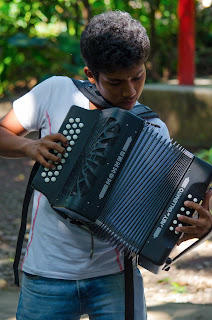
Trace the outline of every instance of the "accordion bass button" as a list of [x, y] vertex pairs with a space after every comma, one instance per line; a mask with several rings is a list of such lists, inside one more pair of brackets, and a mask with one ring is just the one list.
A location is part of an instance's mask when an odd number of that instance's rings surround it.
[[69, 148], [68, 146], [66, 150], [69, 152], [73, 149], [69, 146]]
[[184, 212], [185, 210], [184, 206], [183, 208], [182, 206], [180, 209], [181, 212]]
[[83, 128], [84, 126], [84, 124], [83, 123], [79, 123], [79, 128]]
[[172, 231], [174, 230], [174, 227], [172, 226], [170, 226], [169, 230]]
[[50, 182], [50, 180], [47, 176], [44, 180], [46, 183]]
[[42, 172], [41, 175], [44, 179], [45, 178], [47, 174], [45, 173], [47, 172]]
[[75, 129], [77, 128], [77, 124], [75, 123], [71, 126]]
[[68, 133], [68, 131], [67, 130], [63, 130], [63, 135], [65, 135], [65, 137]]
[[55, 176], [59, 176], [59, 171], [55, 171], [54, 174]]
[[193, 198], [193, 202], [197, 203], [198, 201], [198, 199], [197, 198]]
[[186, 211], [186, 215], [190, 215], [191, 212], [190, 211]]
[[67, 124], [66, 126], [66, 130], [67, 128], [68, 130], [71, 129], [71, 125], [69, 124]]
[[74, 134], [74, 130], [72, 129], [68, 132], [72, 135]]
[[70, 118], [69, 121], [70, 123], [74, 123], [74, 119], [72, 118]]
[[186, 197], [188, 197], [188, 199], [192, 199], [194, 197], [190, 194]]
[[80, 129], [76, 129], [76, 134], [80, 134], [81, 130]]
[[175, 221], [174, 219], [173, 224], [177, 224], [178, 223], [176, 219]]
[[56, 182], [56, 177], [52, 177], [51, 180], [52, 182]]
[[75, 122], [79, 123], [81, 121], [80, 118], [76, 118], [75, 121]]

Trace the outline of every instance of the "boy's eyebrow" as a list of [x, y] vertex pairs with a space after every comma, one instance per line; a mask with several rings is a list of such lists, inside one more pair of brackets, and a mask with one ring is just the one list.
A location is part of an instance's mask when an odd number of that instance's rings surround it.
[[[109, 81], [120, 81], [123, 79], [120, 79], [108, 78]], [[140, 73], [144, 71], [143, 68], [137, 73], [137, 74], [132, 77], [134, 77], [138, 76]]]

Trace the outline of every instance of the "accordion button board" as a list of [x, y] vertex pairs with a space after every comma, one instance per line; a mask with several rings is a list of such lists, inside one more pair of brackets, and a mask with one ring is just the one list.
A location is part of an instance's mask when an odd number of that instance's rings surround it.
[[202, 200], [209, 185], [212, 180], [212, 166], [192, 154], [181, 146], [166, 139], [152, 126], [142, 119], [127, 111], [117, 108], [98, 110], [87, 110], [72, 105], [59, 131], [66, 136], [69, 143], [60, 163], [55, 163], [55, 170], [50, 170], [40, 166], [40, 167], [32, 182], [33, 187], [44, 194], [52, 207], [64, 217], [71, 221], [80, 221], [87, 224], [89, 228], [97, 237], [106, 241], [126, 254], [139, 256], [139, 264], [155, 274], [165, 262], [176, 244], [181, 234], [175, 231], [176, 227], [185, 224], [179, 221], [179, 215], [193, 216], [194, 211], [184, 206], [184, 201], [191, 200], [198, 203]]
[[[40, 176], [44, 178], [44, 182], [47, 183], [56, 182], [60, 174], [61, 170], [63, 170], [63, 166], [66, 162], [68, 157], [69, 157], [78, 137], [81, 132], [84, 125], [79, 117], [75, 118], [69, 118], [68, 116], [66, 120], [67, 124], [63, 124], [65, 125], [65, 129], [61, 128], [61, 133], [65, 136], [69, 143], [67, 147], [66, 146], [66, 151], [63, 155], [57, 152], [59, 151], [53, 149], [53, 153], [57, 156], [61, 158], [60, 164], [59, 162], [54, 162], [54, 163], [50, 160], [47, 162], [55, 164], [54, 165], [54, 166], [51, 170], [47, 168], [43, 168], [43, 170]], [[61, 142], [60, 145], [62, 145]]]

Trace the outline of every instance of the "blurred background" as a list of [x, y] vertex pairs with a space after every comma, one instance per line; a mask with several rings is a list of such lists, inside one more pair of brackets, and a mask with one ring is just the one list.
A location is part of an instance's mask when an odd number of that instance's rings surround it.
[[[38, 82], [52, 75], [64, 75], [72, 77], [84, 77], [82, 60], [80, 56], [79, 41], [81, 33], [91, 17], [104, 11], [118, 9], [126, 11], [141, 22], [147, 30], [151, 43], [151, 55], [147, 64], [147, 83], [163, 82], [177, 77], [178, 49], [178, 35], [179, 23], [177, 11], [179, 0], [152, 0], [146, 1], [136, 0], [132, 1], [126, 0], [51, 0], [35, 1], [11, 0], [0, 0], [0, 74], [1, 78], [0, 89], [0, 98], [18, 92], [24, 88], [29, 89]], [[195, 16], [196, 50], [195, 55], [196, 73], [198, 77], [212, 76], [212, 0], [192, 0], [195, 5]]]

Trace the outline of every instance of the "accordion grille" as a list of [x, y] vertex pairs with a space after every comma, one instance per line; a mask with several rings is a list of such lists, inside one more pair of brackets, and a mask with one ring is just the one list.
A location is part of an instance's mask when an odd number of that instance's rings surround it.
[[170, 199], [188, 168], [192, 160], [184, 151], [182, 147], [166, 140], [147, 125], [145, 126], [136, 142], [117, 179], [113, 185], [112, 191], [104, 205], [102, 211], [95, 224], [94, 228], [94, 232], [98, 236], [116, 246], [122, 251], [132, 252], [137, 254], [142, 248], [165, 206], [168, 198]]

